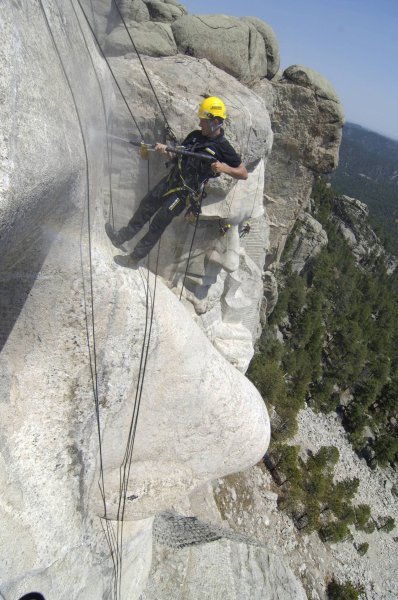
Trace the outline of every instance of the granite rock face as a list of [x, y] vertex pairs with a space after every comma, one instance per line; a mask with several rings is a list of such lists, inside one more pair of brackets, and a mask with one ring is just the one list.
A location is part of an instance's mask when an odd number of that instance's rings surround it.
[[297, 223], [293, 240], [286, 257], [286, 261], [291, 262], [292, 270], [299, 273], [303, 270], [309, 260], [317, 256], [323, 247], [327, 245], [328, 241], [328, 237], [321, 224], [308, 213], [304, 213]]
[[170, 0], [147, 0], [145, 2], [152, 20], [162, 22], [173, 22], [187, 13], [185, 7], [176, 1]]
[[[115, 533], [120, 489], [120, 473], [139, 396], [140, 407], [124, 513], [122, 596], [139, 598], [151, 564], [152, 516], [210, 478], [254, 464], [264, 453], [269, 440], [269, 422], [263, 401], [249, 381], [221, 356], [195, 322], [191, 304], [184, 305], [158, 278], [157, 286], [146, 270], [125, 271], [113, 265], [113, 249], [103, 229], [110, 212], [121, 219], [119, 200], [131, 194], [129, 174], [136, 168], [137, 178], [145, 173], [132, 149], [126, 154], [112, 142], [123, 132], [109, 72], [80, 13], [71, 4], [42, 6], [26, 2], [4, 4], [1, 25], [5, 52], [1, 54], [1, 182], [1, 328], [0, 541], [2, 557], [0, 593], [16, 599], [31, 589], [61, 600], [110, 598], [113, 584], [111, 555], [105, 540], [100, 518], [106, 513], [108, 525]], [[145, 114], [149, 124], [148, 108], [141, 103], [136, 115]], [[100, 426], [102, 453], [99, 446], [98, 421]]]
[[273, 269], [272, 264], [277, 265], [287, 237], [297, 218], [308, 203], [315, 173], [325, 174], [336, 168], [344, 118], [341, 105], [330, 83], [322, 76], [311, 69], [304, 67], [295, 66], [287, 68], [280, 78], [275, 77], [273, 81], [262, 80], [252, 88], [264, 99], [270, 113], [274, 137], [273, 147], [267, 166], [264, 190], [264, 202], [270, 226], [270, 246], [267, 258], [267, 265]]
[[267, 70], [266, 77], [271, 80], [278, 72], [280, 65], [280, 54], [278, 41], [274, 32], [270, 25], [264, 21], [256, 17], [243, 17], [242, 20], [254, 26], [263, 38], [265, 46], [267, 61]]
[[[154, 23], [157, 18], [155, 13], [148, 14], [151, 21], [139, 27], [139, 23], [131, 21], [131, 9], [126, 13], [137, 42], [138, 49], [146, 54], [154, 56], [174, 56], [176, 52], [208, 60], [214, 65], [252, 87], [263, 99], [271, 116], [274, 139], [272, 154], [267, 164], [264, 192], [264, 204], [266, 213], [260, 225], [262, 238], [266, 227], [268, 241], [266, 266], [272, 270], [276, 268], [287, 237], [296, 219], [307, 204], [312, 186], [314, 173], [328, 173], [337, 166], [342, 124], [344, 120], [342, 109], [337, 95], [329, 81], [309, 67], [294, 65], [286, 69], [282, 75], [278, 73], [280, 59], [277, 39], [271, 27], [260, 19], [253, 17], [234, 18], [223, 15], [184, 15], [176, 19], [170, 17], [167, 23]], [[110, 54], [132, 56], [132, 50], [120, 23], [113, 32], [108, 23], [109, 34], [106, 43]], [[155, 4], [168, 10], [166, 3], [157, 0]], [[168, 29], [154, 29], [161, 24]], [[144, 29], [151, 32], [151, 36], [145, 35]]]
[[187, 54], [200, 58], [207, 58], [211, 63], [245, 83], [267, 76], [267, 55], [263, 37], [255, 26], [238, 18], [224, 15], [207, 15], [193, 16], [187, 15], [174, 22], [172, 27], [179, 52], [183, 54]]
[[[0, 577], [0, 594], [14, 598], [34, 589], [57, 600], [110, 598], [113, 583], [112, 562], [100, 522], [114, 536], [120, 514], [120, 475], [131, 448], [134, 452], [125, 484], [122, 594], [137, 600], [145, 587], [151, 563], [153, 517], [211, 479], [249, 467], [263, 456], [269, 441], [269, 420], [262, 398], [242, 373], [247, 367], [260, 326], [260, 316], [270, 311], [278, 296], [272, 269], [263, 274], [264, 264], [275, 267], [288, 232], [308, 199], [313, 171], [325, 172], [335, 165], [342, 117], [339, 105], [325, 82], [300, 66], [278, 77], [279, 50], [272, 28], [257, 19], [219, 16], [188, 17], [184, 8], [174, 0], [122, 0], [119, 5], [161, 102], [161, 112], [115, 6], [110, 0], [82, 1], [83, 8], [125, 96], [122, 100], [77, 3], [48, 2], [41, 4], [22, 1], [4, 3], [0, 25], [3, 43], [0, 59], [1, 203], [0, 226], [2, 327], [1, 331], [0, 548], [9, 548]], [[197, 126], [196, 109], [204, 94], [222, 95], [228, 107], [226, 134], [250, 172], [248, 182], [237, 182], [223, 176], [210, 184], [191, 253], [193, 226], [182, 217], [174, 221], [163, 236], [159, 256], [152, 254], [147, 269], [127, 271], [113, 265], [114, 250], [103, 230], [107, 221], [118, 227], [125, 224], [145, 192], [168, 171], [158, 155], [144, 162], [128, 140], [164, 141], [166, 117], [179, 140]], [[206, 568], [215, 576], [205, 581], [210, 593], [213, 584], [224, 597], [302, 597], [300, 586], [292, 582], [287, 570], [268, 554], [239, 540], [224, 539], [186, 551], [181, 567], [192, 598], [200, 592]], [[246, 220], [251, 222], [250, 234], [242, 238]], [[263, 283], [268, 295], [263, 302]]]
[[269, 553], [265, 547], [256, 541], [214, 524], [204, 523], [194, 518], [168, 514], [159, 516], [155, 524], [155, 537], [156, 543], [154, 548], [153, 567], [141, 600], [168, 600], [171, 596], [177, 600], [191, 599], [196, 600], [211, 600], [225, 597], [232, 600], [261, 600], [268, 598], [275, 600], [283, 600], [287, 598], [294, 600], [306, 600], [306, 593], [293, 574], [280, 559]]
[[388, 274], [393, 273], [398, 265], [396, 257], [389, 255], [385, 250], [381, 241], [375, 232], [370, 226], [368, 221], [369, 211], [368, 206], [357, 199], [343, 195], [333, 198], [332, 203], [333, 219], [345, 239], [350, 247], [356, 260], [359, 265], [364, 264], [373, 256], [382, 257]]
[[[171, 28], [169, 23], [161, 22], [146, 21], [144, 22], [132, 22], [129, 26], [129, 31], [139, 52], [151, 56], [171, 56], [177, 54], [177, 48]], [[123, 24], [118, 24], [106, 38], [106, 43], [104, 48], [107, 56], [131, 55], [135, 56], [136, 53]]]
[[[259, 332], [259, 308], [262, 296], [262, 284], [261, 271], [268, 245], [268, 232], [264, 219], [263, 196], [265, 162], [270, 152], [273, 138], [265, 105], [253, 92], [234, 78], [219, 70], [207, 61], [181, 55], [158, 59], [146, 56], [145, 64], [169, 123], [181, 142], [188, 132], [197, 128], [197, 107], [203, 94], [224, 88], [229, 116], [225, 129], [226, 136], [240, 154], [248, 169], [249, 177], [247, 181], [237, 181], [223, 175], [209, 183], [206, 188], [207, 196], [202, 204], [202, 212], [196, 228], [182, 216], [175, 218], [163, 235], [159, 257], [153, 252], [151, 262], [172, 288], [180, 294], [184, 283], [184, 295], [191, 302], [199, 322], [229, 361], [244, 372], [253, 356], [253, 343]], [[167, 173], [163, 159], [152, 154], [148, 165], [130, 145], [115, 139], [113, 145], [118, 157], [118, 164], [124, 167], [120, 186], [113, 200], [114, 227], [125, 225], [147, 190], [148, 180], [146, 169], [149, 168], [151, 186]], [[124, 57], [111, 57], [110, 62], [137, 117], [148, 141], [163, 139], [165, 126], [159, 116], [159, 108], [138, 60]], [[118, 109], [117, 126], [122, 131], [133, 131], [132, 136], [139, 139], [139, 135], [124, 108], [121, 104]], [[249, 219], [253, 219], [257, 224], [246, 238], [240, 238], [242, 226]], [[132, 243], [125, 246], [130, 250], [136, 242], [135, 238]], [[191, 250], [193, 234], [195, 243]], [[226, 226], [225, 234], [220, 230]], [[131, 160], [135, 168], [131, 169]]]

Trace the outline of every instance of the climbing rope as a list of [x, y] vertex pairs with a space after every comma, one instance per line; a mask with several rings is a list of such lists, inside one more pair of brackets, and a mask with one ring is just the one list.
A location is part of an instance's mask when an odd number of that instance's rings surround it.
[[[94, 301], [92, 253], [90, 199], [90, 177], [87, 145], [76, 99], [48, 20], [42, 0], [39, 0], [47, 26], [65, 78], [71, 94], [80, 129], [86, 164], [86, 200], [83, 212], [81, 234], [81, 257], [86, 329], [91, 376], [97, 423], [100, 460], [100, 471], [99, 486], [103, 503], [105, 524], [101, 521], [111, 554], [114, 572], [114, 598], [118, 600], [121, 596], [123, 527], [132, 458], [146, 370], [153, 323], [160, 247], [160, 241], [158, 245], [153, 294], [150, 287], [150, 273], [148, 264], [146, 283], [146, 312], [144, 333], [134, 403], [124, 457], [120, 469], [120, 481], [116, 533], [107, 517], [103, 462], [102, 440], [99, 404]], [[81, 0], [77, 0], [80, 8], [98, 48], [109, 70], [132, 119], [142, 139], [142, 132], [112, 69], [99, 43], [93, 28], [82, 6]], [[83, 227], [86, 214], [87, 218], [89, 256], [89, 281], [91, 320], [91, 329], [87, 307], [87, 294], [84, 273], [82, 246]], [[150, 79], [116, 1], [113, 0], [139, 59], [164, 119], [167, 132], [175, 139]], [[196, 220], [181, 291], [180, 300], [182, 295], [189, 266], [199, 218], [197, 213]], [[75, 9], [71, 2], [100, 89], [101, 85]], [[105, 102], [101, 91], [104, 115], [106, 119]], [[110, 200], [112, 197], [112, 182], [110, 177]], [[150, 178], [148, 163], [148, 190]], [[113, 206], [111, 200], [111, 211], [113, 219]], [[108, 166], [109, 164], [109, 146], [107, 146], [108, 154]]]
[[81, 0], [77, 0], [82, 13], [92, 34], [98, 48], [103, 58], [106, 63], [111, 75], [129, 113], [140, 135], [142, 140], [144, 139], [143, 133], [139, 126], [137, 121], [118, 82], [116, 77], [110, 64], [99, 42], [95, 32], [92, 26], [82, 5]]
[[[85, 279], [83, 270], [83, 292], [85, 311], [85, 317], [91, 377], [96, 411], [97, 428], [99, 441], [100, 469], [99, 485], [104, 509], [105, 528], [101, 519], [101, 524], [109, 547], [114, 570], [114, 598], [120, 598], [121, 582], [122, 549], [119, 536], [115, 534], [107, 516], [103, 464], [103, 458], [98, 389], [98, 377], [96, 343], [92, 259], [91, 223], [90, 204], [90, 182], [88, 153], [81, 119], [76, 99], [61, 56], [51, 29], [42, 0], [39, 0], [45, 21], [64, 76], [70, 92], [79, 125], [85, 157], [86, 170], [86, 200], [82, 217], [81, 238], [82, 240], [84, 221], [87, 209], [90, 285], [91, 309], [91, 335], [87, 307]], [[138, 417], [139, 403], [133, 407], [136, 417], [133, 429], [133, 437], [135, 437], [136, 424]], [[145, 334], [143, 348], [146, 348], [145, 365], [148, 352], [150, 336], [147, 341]], [[153, 297], [150, 322], [152, 325], [154, 302]], [[82, 243], [80, 243], [82, 269], [84, 264], [82, 250]], [[141, 399], [142, 386], [138, 386], [139, 391], [138, 398]], [[143, 383], [142, 365], [140, 365], [140, 376]], [[148, 183], [149, 181], [149, 164], [148, 166]], [[148, 309], [146, 321], [148, 323]]]
[[117, 0], [113, 0], [114, 5], [115, 5], [121, 20], [127, 33], [129, 38], [138, 58], [148, 82], [156, 100], [163, 117], [164, 121], [166, 125], [166, 130], [173, 141], [178, 141], [171, 127], [170, 126], [162, 106], [143, 62], [141, 56], [128, 28], [122, 13], [118, 4]]
[[189, 268], [194, 241], [195, 239], [198, 226], [199, 219], [203, 197], [203, 191], [200, 198], [200, 200], [198, 210], [196, 216], [194, 230], [189, 250], [187, 259], [186, 268], [184, 274], [181, 291], [180, 294], [179, 299], [181, 302], [182, 295], [184, 290], [186, 277], [188, 272], [188, 268]]
[[[108, 120], [105, 101], [100, 80], [91, 55], [79, 18], [77, 14], [73, 0], [69, 0], [74, 13], [77, 24], [92, 67], [92, 70], [96, 79], [101, 98], [101, 103], [104, 119], [107, 136], [106, 135], [107, 153], [107, 165], [109, 184], [109, 211], [108, 220], [111, 221], [114, 227], [114, 213], [112, 193], [112, 174], [111, 157], [112, 153], [109, 146], [108, 129]], [[95, 19], [93, 6], [90, 1], [93, 18], [93, 20]], [[60, 13], [58, 4], [57, 6], [59, 14]]]
[[[96, 417], [99, 448], [100, 474], [98, 483], [103, 504], [104, 514], [104, 518], [107, 519], [107, 513], [105, 495], [101, 428], [100, 417], [98, 389], [98, 379], [95, 324], [92, 254], [91, 227], [90, 190], [90, 182], [88, 152], [82, 123], [75, 95], [71, 84], [63, 61], [53, 34], [42, 0], [38, 1], [56, 54], [71, 96], [79, 127], [85, 159], [86, 199], [84, 207], [82, 218], [80, 245], [82, 272], [83, 295], [85, 311], [85, 324], [89, 358], [90, 370]], [[82, 239], [84, 220], [87, 211], [87, 226], [89, 257], [89, 278], [91, 321], [91, 331], [90, 333], [89, 319], [87, 307], [87, 298], [84, 273], [84, 264], [82, 250]], [[111, 536], [108, 529], [106, 535], [110, 551], [113, 564], [115, 565], [114, 549]]]
[[[160, 246], [159, 242], [156, 264], [154, 289], [153, 296], [150, 290], [149, 279], [149, 261], [147, 271], [146, 300], [146, 311], [144, 335], [142, 345], [140, 362], [133, 411], [124, 459], [120, 468], [120, 479], [119, 496], [116, 531], [114, 534], [115, 542], [114, 564], [115, 566], [114, 589], [114, 598], [118, 600], [121, 596], [122, 572], [123, 523], [130, 472], [139, 412], [141, 401], [148, 354], [152, 328], [156, 290]], [[134, 116], [130, 108], [113, 71], [101, 48], [95, 33], [79, 0], [78, 1], [82, 12], [99, 49], [110, 71], [119, 91], [142, 138], [142, 133]], [[150, 186], [149, 162], [148, 164], [148, 191]], [[170, 131], [169, 123], [166, 123], [166, 128]], [[151, 301], [149, 305], [149, 296], [151, 296]], [[149, 76], [146, 74], [149, 82]]]

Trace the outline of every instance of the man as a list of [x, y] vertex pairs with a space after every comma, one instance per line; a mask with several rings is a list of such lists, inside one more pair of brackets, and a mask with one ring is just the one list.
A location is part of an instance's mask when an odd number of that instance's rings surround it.
[[[182, 143], [183, 148], [189, 151], [208, 155], [214, 158], [214, 163], [187, 156], [183, 156], [173, 160], [173, 168], [143, 199], [127, 226], [123, 227], [118, 231], [114, 231], [109, 223], [105, 227], [107, 235], [116, 247], [133, 238], [152, 217], [148, 231], [138, 243], [131, 254], [116, 256], [114, 261], [121, 266], [134, 267], [149, 253], [173, 218], [180, 214], [187, 206], [197, 214], [200, 209], [200, 203], [207, 180], [224, 173], [236, 179], [247, 179], [248, 173], [239, 156], [224, 136], [222, 125], [226, 117], [226, 110], [223, 101], [216, 97], [208, 97], [202, 101], [198, 111], [200, 130], [192, 131]], [[162, 154], [168, 154], [166, 145], [158, 143], [154, 148]]]

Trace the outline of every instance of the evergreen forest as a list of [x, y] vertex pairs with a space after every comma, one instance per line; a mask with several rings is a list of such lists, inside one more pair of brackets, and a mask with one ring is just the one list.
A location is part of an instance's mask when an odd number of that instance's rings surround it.
[[[359, 265], [333, 219], [334, 198], [338, 195], [324, 180], [318, 179], [312, 192], [312, 214], [322, 225], [328, 236], [328, 244], [305, 267], [300, 274], [293, 271], [289, 258], [289, 240], [286, 246], [278, 275], [279, 296], [277, 304], [264, 328], [248, 374], [271, 409], [272, 439], [267, 465], [279, 485], [287, 484], [289, 492], [281, 496], [281, 507], [288, 511], [298, 528], [308, 532], [316, 530], [324, 541], [335, 542], [350, 538], [349, 524], [368, 532], [376, 528], [388, 530], [395, 526], [393, 522], [378, 522], [366, 505], [353, 506], [352, 502], [358, 485], [358, 480], [350, 479], [333, 484], [333, 468], [339, 458], [337, 449], [324, 447], [316, 454], [303, 459], [297, 447], [285, 444], [297, 431], [296, 415], [305, 405], [323, 413], [337, 412], [355, 451], [367, 460], [369, 467], [398, 465], [398, 273], [387, 274], [382, 254], [369, 256], [365, 265]], [[365, 543], [358, 553], [368, 551]]]

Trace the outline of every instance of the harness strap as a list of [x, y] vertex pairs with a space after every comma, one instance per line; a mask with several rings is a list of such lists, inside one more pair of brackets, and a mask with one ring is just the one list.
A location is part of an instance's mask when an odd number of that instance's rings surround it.
[[179, 191], [186, 189], [184, 187], [180, 186], [181, 187], [176, 187], [169, 190], [162, 195], [163, 199], [174, 192]]

